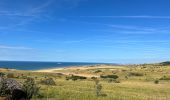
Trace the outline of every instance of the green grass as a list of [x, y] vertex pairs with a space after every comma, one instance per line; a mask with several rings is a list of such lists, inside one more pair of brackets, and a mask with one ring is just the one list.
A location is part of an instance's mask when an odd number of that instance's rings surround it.
[[[60, 76], [54, 73], [39, 73], [35, 72], [17, 71], [10, 71], [11, 74], [12, 72], [16, 76], [17, 76], [23, 73], [25, 77], [26, 76], [36, 78], [37, 84], [42, 78], [43, 80], [46, 76], [47, 77], [53, 78], [57, 85], [53, 86], [49, 86], [49, 90], [48, 94], [49, 96], [49, 100], [170, 100], [170, 80], [160, 80], [159, 79], [163, 77], [164, 76], [170, 76], [170, 66], [148, 65], [140, 65], [136, 66], [131, 66], [115, 67], [107, 69], [101, 69], [79, 70], [61, 70], [58, 72], [71, 72], [91, 74], [98, 75], [108, 75], [115, 74], [119, 76], [120, 83], [117, 83], [113, 82], [109, 83], [107, 79], [98, 79], [100, 80], [100, 84], [102, 84], [102, 93], [106, 94], [108, 95], [103, 97], [101, 96], [96, 96], [95, 87], [95, 82], [91, 79], [90, 78], [83, 80], [79, 80], [75, 81], [69, 80], [69, 81], [64, 78], [67, 76], [62, 75]], [[41, 85], [40, 94], [44, 97], [42, 98], [35, 98], [34, 96], [33, 100], [48, 100], [46, 99], [47, 93], [47, 85], [43, 85], [39, 84], [40, 87]], [[128, 75], [133, 72], [143, 74], [142, 76], [138, 75], [137, 76], [133, 75], [129, 76]], [[14, 78], [22, 82], [26, 79], [18, 78]], [[153, 82], [158, 79], [159, 81], [158, 85]], [[100, 70], [100, 72], [96, 73], [95, 72], [96, 70]], [[5, 72], [5, 74], [9, 73], [8, 71]]]

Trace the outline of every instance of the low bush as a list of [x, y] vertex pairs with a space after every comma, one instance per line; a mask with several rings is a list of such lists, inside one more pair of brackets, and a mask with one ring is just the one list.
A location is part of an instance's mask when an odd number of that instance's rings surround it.
[[83, 76], [79, 76], [71, 75], [72, 76], [68, 76], [67, 75], [66, 80], [70, 80], [70, 79], [74, 81], [79, 80], [77, 79], [84, 80], [82, 79], [87, 79], [87, 78]]
[[115, 79], [108, 79], [108, 83], [111, 83], [115, 81]]
[[170, 80], [170, 77], [164, 76], [159, 79], [160, 80]]
[[116, 83], [120, 83], [120, 80], [118, 79], [113, 79], [109, 78], [108, 83], [112, 83], [112, 82]]
[[92, 80], [96, 80], [98, 78], [96, 77], [91, 77]]
[[155, 84], [159, 84], [159, 80], [155, 80], [154, 82]]
[[102, 75], [99, 77], [104, 78], [110, 78], [115, 79], [119, 78], [118, 75]]
[[170, 61], [168, 61], [160, 63], [161, 65], [166, 66], [170, 65]]
[[117, 79], [113, 82], [117, 83], [120, 83], [120, 79]]
[[47, 85], [56, 85], [55, 80], [54, 82], [53, 78], [47, 78], [45, 79], [40, 81], [40, 84]]
[[6, 76], [5, 75], [5, 74], [1, 72], [0, 73], [0, 77]]
[[100, 96], [105, 97], [108, 95], [104, 93], [101, 93]]
[[20, 76], [21, 79], [27, 79], [29, 77], [25, 76]]
[[7, 78], [15, 78], [14, 74], [12, 73], [8, 73], [7, 76]]
[[29, 100], [34, 96], [38, 96], [39, 91], [40, 87], [38, 87], [33, 78], [27, 78], [27, 79], [24, 83], [22, 87], [23, 91], [27, 94], [27, 99]]
[[125, 79], [128, 79], [128, 76], [125, 76]]
[[143, 76], [144, 74], [143, 73], [135, 72], [130, 72], [129, 71], [128, 76]]
[[93, 72], [95, 73], [103, 72], [100, 70], [96, 70], [96, 71]]

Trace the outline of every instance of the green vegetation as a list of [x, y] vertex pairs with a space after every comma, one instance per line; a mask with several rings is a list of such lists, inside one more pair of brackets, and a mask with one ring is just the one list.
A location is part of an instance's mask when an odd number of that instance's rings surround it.
[[159, 80], [155, 80], [154, 82], [155, 84], [159, 84]]
[[166, 66], [170, 65], [170, 61], [168, 61], [160, 63], [161, 65]]
[[37, 86], [33, 78], [27, 78], [27, 80], [23, 83], [23, 87], [22, 87], [24, 92], [27, 94], [27, 98], [28, 100], [32, 98], [34, 95], [34, 97], [38, 96], [38, 94], [40, 87]]
[[102, 75], [99, 77], [104, 78], [110, 78], [115, 79], [120, 78], [116, 75]]
[[43, 80], [42, 81], [41, 79], [40, 84], [45, 85], [56, 85], [55, 80], [54, 82], [53, 78], [48, 78]]
[[103, 72], [101, 70], [98, 70], [94, 71], [94, 73], [98, 73]]
[[0, 72], [0, 77], [4, 77], [6, 75], [2, 72]]
[[66, 80], [70, 80], [70, 79], [74, 81], [79, 80], [77, 79], [83, 80], [88, 78], [81, 76], [70, 75], [72, 76], [68, 76], [67, 75]]
[[[11, 71], [10, 69], [6, 70], [0, 70], [0, 73], [6, 74], [6, 78], [9, 73], [13, 73], [13, 76], [20, 76], [12, 78], [16, 80], [22, 84], [26, 91], [29, 91], [28, 93], [32, 95], [32, 100], [88, 100], [170, 100], [170, 66], [165, 66], [158, 64], [145, 64], [143, 65], [139, 65], [117, 66], [106, 66], [106, 65], [102, 68], [96, 67], [98, 68], [93, 67], [90, 69], [63, 69], [54, 71], [51, 73], [41, 72], [37, 72], [19, 71], [15, 70]], [[5, 95], [5, 92], [1, 90], [1, 96]], [[36, 89], [32, 91], [39, 91], [37, 92], [33, 92], [28, 89]], [[33, 78], [29, 80], [25, 77]], [[0, 88], [4, 84], [0, 84]], [[60, 73], [62, 74], [55, 74]], [[63, 74], [68, 73], [70, 74]]]
[[99, 96], [101, 95], [102, 86], [103, 85], [99, 84], [99, 82], [96, 82], [96, 95]]
[[143, 73], [135, 72], [130, 72], [129, 71], [128, 76], [143, 76]]
[[7, 76], [7, 78], [15, 78], [14, 74], [12, 73], [8, 73]]
[[161, 80], [170, 80], [170, 77], [164, 76], [159, 79]]

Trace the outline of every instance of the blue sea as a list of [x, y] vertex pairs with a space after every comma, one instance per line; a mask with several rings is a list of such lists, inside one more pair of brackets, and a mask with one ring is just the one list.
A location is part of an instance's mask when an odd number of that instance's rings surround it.
[[12, 69], [25, 70], [35, 70], [44, 69], [62, 67], [78, 66], [86, 65], [90, 65], [105, 64], [103, 63], [91, 63], [75, 62], [42, 62], [26, 61], [0, 61], [0, 68], [8, 68]]

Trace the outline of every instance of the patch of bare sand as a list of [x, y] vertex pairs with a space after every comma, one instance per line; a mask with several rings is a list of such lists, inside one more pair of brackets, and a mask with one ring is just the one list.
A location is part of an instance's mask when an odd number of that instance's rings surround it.
[[[100, 69], [111, 69], [118, 68], [122, 68], [124, 67], [117, 66], [103, 65], [98, 65], [94, 66], [74, 66], [70, 67], [58, 68], [47, 69], [37, 70], [33, 72], [41, 72], [56, 73], [60, 73], [64, 75], [75, 75], [79, 76], [92, 77], [101, 77], [98, 75], [84, 73], [78, 73], [78, 74], [74, 72], [71, 71], [74, 71], [79, 70], [80, 71], [85, 70]], [[68, 71], [66, 72], [61, 72], [63, 71]]]

